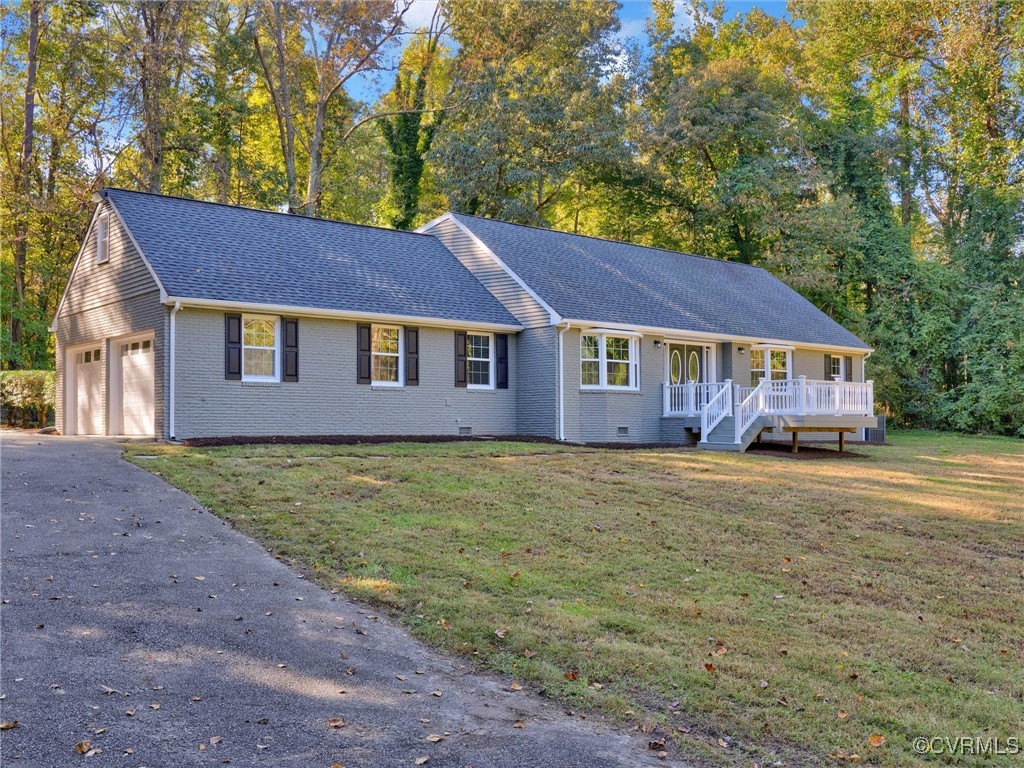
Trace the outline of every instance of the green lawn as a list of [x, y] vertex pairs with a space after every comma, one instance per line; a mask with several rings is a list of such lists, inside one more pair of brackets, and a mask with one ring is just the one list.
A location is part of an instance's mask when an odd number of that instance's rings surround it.
[[[783, 456], [656, 450], [614, 451], [502, 442], [349, 446], [246, 446], [203, 448], [145, 444], [128, 445], [129, 458], [192, 493], [210, 509], [329, 586], [393, 606], [415, 634], [566, 700], [571, 708], [602, 710], [627, 725], [667, 735], [683, 756], [701, 764], [746, 766], [776, 759], [808, 765], [858, 756], [867, 764], [899, 766], [919, 763], [910, 746], [918, 736], [1022, 736], [1024, 720], [1024, 442], [915, 431], [894, 435], [890, 447], [853, 446], [860, 458], [797, 461]], [[1019, 766], [1020, 757], [1002, 756], [985, 764]]]

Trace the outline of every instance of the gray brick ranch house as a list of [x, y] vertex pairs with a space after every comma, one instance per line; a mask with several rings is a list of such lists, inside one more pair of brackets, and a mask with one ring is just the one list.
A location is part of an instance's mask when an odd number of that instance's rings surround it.
[[413, 233], [109, 188], [97, 194], [98, 204], [52, 324], [57, 350], [57, 429], [63, 434], [149, 435], [166, 438], [292, 435], [532, 435], [578, 442], [690, 443], [741, 451], [762, 433], [847, 433], [875, 426], [872, 382], [864, 378], [870, 347], [761, 268], [449, 212]]

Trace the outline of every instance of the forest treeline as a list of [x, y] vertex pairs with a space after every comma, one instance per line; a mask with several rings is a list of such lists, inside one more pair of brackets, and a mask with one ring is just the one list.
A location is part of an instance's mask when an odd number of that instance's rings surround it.
[[757, 264], [773, 272], [878, 349], [868, 363], [880, 407], [894, 423], [1024, 435], [1024, 135], [1024, 3], [995, 0], [792, 0], [784, 20], [755, 9], [733, 17], [720, 5], [657, 0], [641, 38], [623, 36], [618, 3], [601, 0], [442, 0], [431, 16], [406, 0], [191, 2], [17, 0], [0, 10], [0, 121], [2, 205], [3, 367], [53, 367], [52, 341], [47, 329], [91, 214], [93, 191], [108, 185], [410, 229], [449, 209]]

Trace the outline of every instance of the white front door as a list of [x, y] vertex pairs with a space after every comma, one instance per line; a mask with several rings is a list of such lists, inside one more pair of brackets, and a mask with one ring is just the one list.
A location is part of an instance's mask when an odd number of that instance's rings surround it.
[[120, 344], [122, 404], [121, 422], [122, 434], [129, 435], [154, 435], [154, 360], [152, 339], [132, 341]]
[[102, 433], [103, 400], [102, 395], [102, 359], [101, 346], [77, 352], [75, 358], [76, 400], [76, 434], [97, 435]]

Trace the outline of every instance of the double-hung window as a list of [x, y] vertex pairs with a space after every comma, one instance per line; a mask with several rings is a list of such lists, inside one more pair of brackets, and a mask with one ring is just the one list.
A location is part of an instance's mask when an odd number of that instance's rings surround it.
[[466, 343], [467, 387], [478, 389], [494, 389], [494, 353], [493, 334], [485, 333], [466, 333]]
[[242, 380], [247, 381], [279, 381], [278, 344], [280, 336], [279, 318], [273, 316], [251, 315], [242, 315]]
[[581, 387], [585, 389], [635, 389], [639, 386], [638, 365], [638, 346], [635, 337], [601, 333], [591, 333], [581, 335]]
[[833, 380], [841, 381], [845, 379], [844, 360], [842, 356], [837, 356], [833, 355], [830, 359], [830, 374]]
[[402, 386], [402, 360], [403, 345], [402, 338], [402, 328], [398, 326], [371, 325], [371, 380], [374, 385], [389, 386]]
[[790, 357], [789, 351], [785, 349], [769, 348], [756, 348], [750, 350], [751, 380], [751, 386], [757, 386], [762, 378], [776, 381], [789, 379]]

